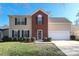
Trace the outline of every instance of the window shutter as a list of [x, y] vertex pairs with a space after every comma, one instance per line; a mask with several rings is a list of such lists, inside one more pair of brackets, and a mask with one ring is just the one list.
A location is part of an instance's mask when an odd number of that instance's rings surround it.
[[25, 18], [25, 26], [27, 23], [27, 18]]
[[20, 30], [18, 30], [18, 39], [20, 36]]
[[15, 25], [17, 25], [17, 18], [15, 18]]
[[23, 38], [24, 31], [22, 29], [22, 36]]
[[28, 34], [28, 38], [29, 36], [29, 29], [28, 32], [27, 31]]
[[14, 30], [12, 30], [12, 37], [14, 37]]

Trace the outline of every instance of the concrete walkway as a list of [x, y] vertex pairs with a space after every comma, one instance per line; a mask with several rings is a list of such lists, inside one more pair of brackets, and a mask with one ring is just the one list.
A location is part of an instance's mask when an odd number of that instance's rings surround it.
[[52, 41], [55, 45], [67, 55], [70, 56], [79, 56], [79, 41]]

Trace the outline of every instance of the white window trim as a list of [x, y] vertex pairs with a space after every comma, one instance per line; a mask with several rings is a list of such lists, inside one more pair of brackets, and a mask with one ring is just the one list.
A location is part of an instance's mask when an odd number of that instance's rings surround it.
[[42, 15], [40, 14], [36, 17], [42, 17]]
[[[22, 30], [26, 30], [26, 31], [29, 30], [29, 38], [31, 38], [32, 37], [32, 30], [31, 29], [11, 29], [9, 30], [10, 33], [9, 33], [9, 37], [12, 37], [12, 30], [17, 31], [20, 30], [20, 37], [22, 37], [22, 32], [21, 32]], [[10, 35], [11, 34], [11, 35]]]
[[[22, 17], [17, 17], [17, 23], [20, 22], [20, 23], [16, 25], [26, 25], [21, 22], [25, 22], [25, 19], [27, 17], [20, 18]], [[27, 20], [26, 19], [26, 21], [27, 21]], [[27, 24], [27, 23], [26, 22], [26, 24]]]
[[[37, 23], [40, 24], [42, 24], [43, 21], [42, 17], [43, 17], [40, 13], [37, 17]], [[40, 18], [42, 19], [39, 19]], [[40, 22], [41, 20], [41, 23]]]

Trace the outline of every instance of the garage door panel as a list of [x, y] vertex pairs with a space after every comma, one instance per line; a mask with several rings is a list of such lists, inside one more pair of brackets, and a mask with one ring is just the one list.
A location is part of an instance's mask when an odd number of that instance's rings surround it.
[[59, 40], [65, 40], [70, 39], [70, 32], [68, 31], [49, 31], [49, 32], [48, 36], [52, 38], [52, 39]]

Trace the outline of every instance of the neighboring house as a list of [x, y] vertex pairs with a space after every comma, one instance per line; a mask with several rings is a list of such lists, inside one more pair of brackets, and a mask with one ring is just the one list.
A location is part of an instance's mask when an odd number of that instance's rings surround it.
[[7, 36], [8, 38], [9, 34], [9, 26], [4, 26], [0, 27], [0, 41], [3, 37]]
[[61, 17], [49, 17], [49, 14], [43, 10], [42, 9], [38, 9], [40, 10], [36, 10], [35, 13], [34, 11], [32, 15], [9, 15], [9, 37], [15, 38], [16, 37], [26, 37], [30, 38], [33, 37], [37, 39], [38, 40], [43, 40], [41, 39], [46, 38], [50, 37], [55, 40], [69, 40], [70, 39], [71, 31], [71, 22], [65, 18]]
[[2, 34], [2, 30], [0, 28], [0, 41], [2, 39], [3, 35]]
[[79, 40], [79, 25], [72, 25], [72, 35], [75, 35], [77, 40], [78, 38]]

